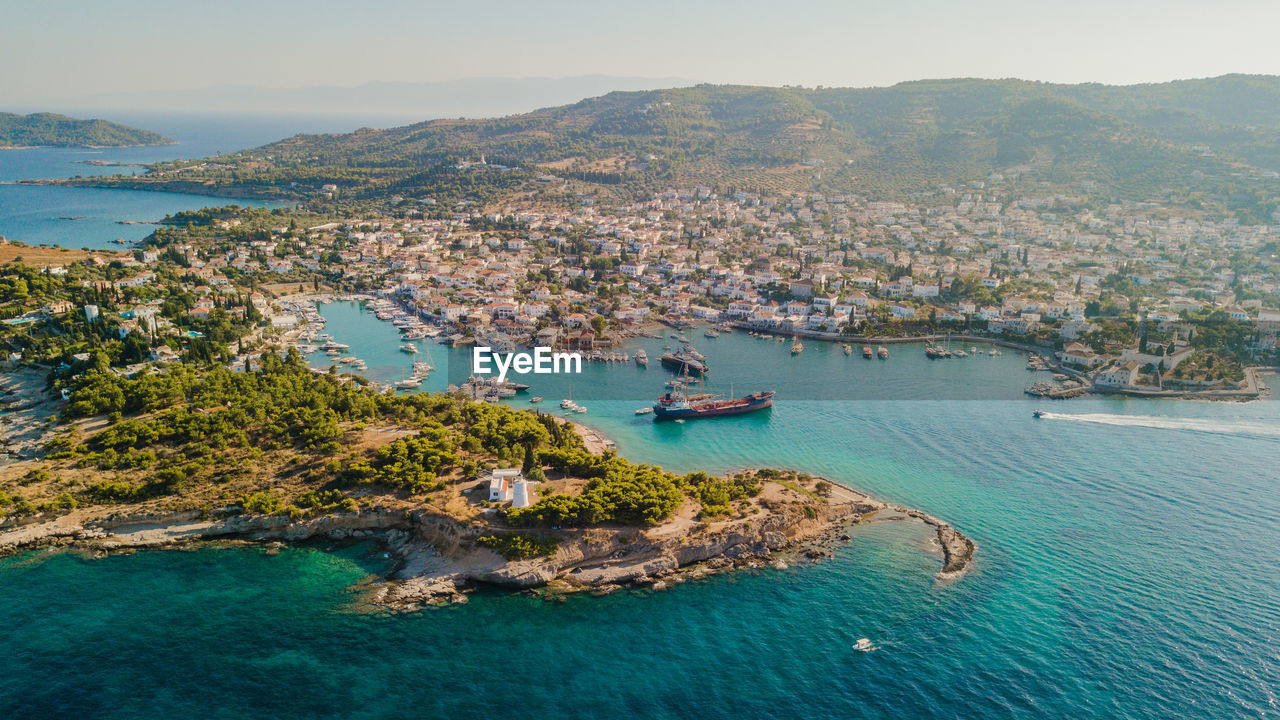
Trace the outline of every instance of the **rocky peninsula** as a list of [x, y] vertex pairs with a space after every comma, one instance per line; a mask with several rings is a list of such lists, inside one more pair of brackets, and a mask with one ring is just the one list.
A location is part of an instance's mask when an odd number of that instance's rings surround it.
[[[250, 512], [233, 505], [214, 511], [155, 512], [139, 508], [82, 508], [54, 517], [7, 518], [0, 526], [0, 554], [45, 547], [67, 547], [103, 555], [147, 549], [177, 548], [205, 542], [332, 545], [373, 541], [395, 560], [383, 579], [369, 586], [368, 600], [380, 606], [408, 610], [431, 604], [465, 601], [465, 591], [483, 585], [522, 590], [544, 588], [546, 592], [609, 592], [628, 586], [662, 588], [685, 579], [735, 568], [785, 564], [787, 559], [818, 560], [831, 554], [855, 524], [891, 520], [917, 521], [933, 527], [943, 562], [937, 580], [951, 581], [963, 575], [977, 550], [973, 542], [948, 524], [918, 510], [893, 505], [825, 479], [791, 471], [747, 469], [733, 474], [729, 479], [758, 482], [761, 491], [726, 517], [700, 517], [700, 505], [686, 501], [671, 518], [650, 527], [616, 525], [528, 530], [507, 527], [494, 509], [462, 510], [461, 499], [487, 488], [487, 480], [465, 483], [457, 489], [457, 503], [416, 507], [405, 505], [335, 511], [312, 517]], [[517, 538], [541, 547], [543, 552], [520, 554], [493, 545], [494, 538]], [[580, 432], [599, 435], [578, 425]]]

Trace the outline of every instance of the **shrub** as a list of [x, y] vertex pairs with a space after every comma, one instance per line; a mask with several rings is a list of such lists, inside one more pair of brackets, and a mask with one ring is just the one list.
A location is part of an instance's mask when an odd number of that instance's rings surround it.
[[274, 514], [282, 511], [284, 506], [280, 497], [270, 491], [261, 491], [245, 495], [241, 502], [242, 507], [246, 513], [257, 514]]
[[152, 490], [147, 486], [133, 486], [125, 483], [113, 481], [101, 481], [89, 486], [87, 492], [90, 498], [97, 502], [110, 503], [122, 503], [137, 502], [148, 498]]
[[77, 505], [76, 499], [67, 493], [63, 493], [54, 498], [41, 504], [38, 508], [41, 512], [54, 512], [74, 509]]
[[549, 537], [542, 537], [519, 533], [506, 533], [506, 534], [483, 536], [477, 539], [478, 544], [493, 550], [508, 560], [520, 560], [549, 555], [556, 551], [560, 543], [559, 538]]

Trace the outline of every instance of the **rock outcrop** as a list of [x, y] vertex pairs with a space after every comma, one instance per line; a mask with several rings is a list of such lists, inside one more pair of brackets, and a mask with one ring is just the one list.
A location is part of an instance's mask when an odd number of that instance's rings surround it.
[[[428, 603], [460, 600], [463, 589], [478, 582], [513, 589], [528, 589], [553, 585], [562, 591], [609, 590], [629, 584], [663, 588], [684, 570], [696, 565], [700, 572], [747, 565], [761, 566], [776, 553], [794, 548], [814, 560], [832, 554], [835, 543], [850, 539], [843, 529], [867, 515], [890, 509], [887, 505], [861, 495], [827, 503], [785, 502], [765, 504], [766, 512], [746, 518], [712, 523], [691, 521], [649, 529], [606, 527], [543, 531], [559, 539], [559, 546], [550, 556], [509, 561], [475, 541], [496, 529], [484, 523], [464, 524], [451, 517], [426, 510], [405, 512], [365, 511], [302, 519], [281, 515], [226, 514], [215, 518], [192, 512], [158, 516], [120, 514], [98, 517], [77, 513], [0, 528], [0, 554], [40, 546], [75, 546], [106, 553], [143, 548], [160, 548], [218, 539], [266, 543], [345, 542], [376, 541], [398, 560], [385, 582], [374, 586], [371, 600], [390, 607], [413, 608]], [[953, 580], [966, 571], [975, 551], [974, 543], [946, 523], [917, 510], [895, 506], [892, 510], [935, 527], [945, 561], [938, 579]]]

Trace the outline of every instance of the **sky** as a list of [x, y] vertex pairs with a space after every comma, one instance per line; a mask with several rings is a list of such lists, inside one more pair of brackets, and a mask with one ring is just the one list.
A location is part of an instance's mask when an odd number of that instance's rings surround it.
[[1029, 0], [773, 0], [650, 0], [622, 2], [566, 0], [469, 0], [461, 3], [426, 0], [221, 0], [193, 3], [170, 0], [0, 0], [0, 106], [26, 106], [110, 94], [237, 85], [288, 88], [322, 85], [352, 86], [374, 81], [435, 81], [477, 77], [561, 77], [594, 74], [634, 77], [677, 77], [716, 83], [868, 86], [935, 77], [1009, 77], [1060, 82], [1134, 83], [1219, 75], [1232, 72], [1280, 74], [1280, 50], [1273, 36], [1280, 23], [1278, 0], [1075, 0], [1066, 3]]

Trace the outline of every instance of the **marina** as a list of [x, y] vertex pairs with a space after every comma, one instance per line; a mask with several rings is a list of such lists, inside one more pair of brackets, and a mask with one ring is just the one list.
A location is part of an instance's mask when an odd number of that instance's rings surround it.
[[[532, 397], [568, 397], [570, 388], [576, 405], [611, 407], [613, 401], [630, 399], [630, 407], [612, 409], [633, 418], [636, 407], [652, 407], [656, 388], [670, 389], [687, 372], [710, 392], [730, 396], [730, 381], [743, 388], [787, 387], [782, 404], [811, 400], [851, 400], [952, 398], [990, 399], [1026, 397], [1025, 354], [991, 354], [970, 346], [969, 361], [935, 364], [923, 351], [930, 343], [898, 343], [905, 351], [890, 359], [887, 345], [864, 344], [856, 351], [866, 358], [884, 362], [848, 364], [845, 343], [809, 340], [802, 354], [791, 355], [789, 344], [760, 344], [760, 334], [739, 331], [694, 345], [657, 337], [635, 336], [613, 350], [585, 352], [581, 376], [542, 375], [511, 378], [529, 386]], [[380, 386], [400, 392], [441, 392], [465, 387], [471, 374], [469, 345], [448, 342], [451, 332], [423, 321], [407, 322], [408, 313], [393, 303], [370, 296], [347, 295], [300, 299], [288, 306], [306, 321], [290, 335], [313, 367], [324, 371], [334, 364], [344, 372], [356, 372]], [[433, 339], [415, 342], [419, 355], [400, 352], [407, 331], [430, 332]], [[473, 386], [472, 393], [491, 401], [530, 404], [528, 397], [513, 398]], [[1054, 382], [1050, 370], [1036, 370], [1045, 382]], [[379, 320], [378, 312], [390, 312], [390, 319]], [[660, 364], [649, 362], [654, 356], [667, 359]], [[604, 410], [592, 406], [593, 416]]]

